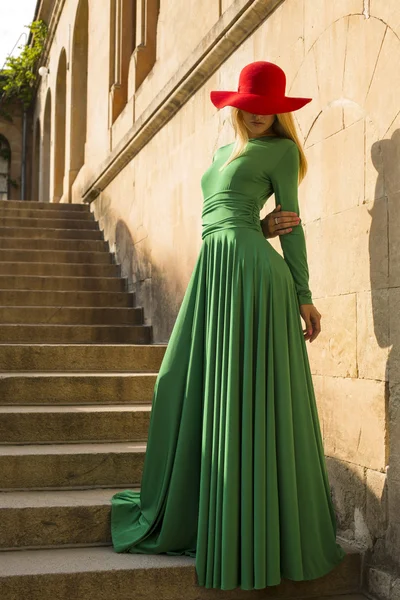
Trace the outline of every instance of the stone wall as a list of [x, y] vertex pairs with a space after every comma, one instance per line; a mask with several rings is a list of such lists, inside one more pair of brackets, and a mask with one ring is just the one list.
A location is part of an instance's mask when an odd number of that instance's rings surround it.
[[[109, 11], [96, 11], [89, 1], [87, 132], [84, 164], [70, 192], [61, 200], [92, 201], [92, 207], [140, 305], [144, 305], [147, 322], [153, 324], [156, 342], [167, 342], [201, 244], [201, 178], [216, 148], [233, 140], [228, 109], [217, 111], [208, 98], [212, 89], [236, 89], [240, 68], [255, 59], [277, 62], [287, 73], [287, 94], [313, 97], [313, 101], [294, 115], [309, 163], [309, 172], [300, 187], [301, 216], [305, 228], [314, 301], [323, 316], [321, 336], [308, 346], [340, 534], [367, 549], [371, 589], [383, 598], [395, 598], [394, 574], [400, 567], [400, 327], [398, 317], [400, 306], [400, 166], [400, 102], [400, 5], [397, 0], [343, 0], [227, 1], [207, 0], [187, 10], [186, 3], [161, 1], [157, 25], [157, 59], [143, 84], [134, 92], [134, 63], [130, 63], [127, 104], [113, 124], [109, 121]], [[49, 53], [50, 74], [40, 87], [35, 116], [42, 123], [48, 89], [54, 96], [58, 61], [63, 48], [67, 49], [66, 128], [68, 140], [71, 120], [71, 59], [67, 34], [78, 9], [78, 0], [66, 0]], [[66, 145], [66, 170], [74, 149]], [[274, 208], [272, 197], [262, 211], [262, 216]], [[279, 251], [279, 239], [272, 242]]]

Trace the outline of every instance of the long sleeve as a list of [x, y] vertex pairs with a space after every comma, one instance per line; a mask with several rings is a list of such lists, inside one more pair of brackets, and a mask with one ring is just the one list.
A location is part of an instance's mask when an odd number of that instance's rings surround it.
[[[279, 236], [284, 258], [292, 274], [295, 284], [299, 304], [313, 304], [311, 292], [309, 288], [309, 274], [306, 245], [304, 232], [301, 221], [298, 225], [293, 227], [292, 231], [286, 234]], [[299, 150], [297, 146], [294, 142], [282, 157], [269, 175], [275, 195], [276, 205], [281, 204], [281, 211], [294, 211], [300, 216], [298, 197]]]

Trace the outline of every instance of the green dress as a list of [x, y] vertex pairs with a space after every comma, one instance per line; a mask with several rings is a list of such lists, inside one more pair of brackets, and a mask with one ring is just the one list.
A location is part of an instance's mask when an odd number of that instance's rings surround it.
[[202, 244], [155, 383], [145, 459], [140, 492], [126, 490], [113, 495], [111, 514], [112, 541], [116, 552], [195, 556], [198, 585], [208, 588], [252, 590], [278, 585], [282, 578], [298, 581], [319, 578], [333, 569], [347, 554], [336, 541], [336, 525], [312, 380], [298, 304], [313, 304], [308, 282], [307, 254], [302, 224], [280, 237], [284, 259], [263, 236], [259, 216], [266, 199], [274, 193], [283, 210], [299, 212], [298, 199], [299, 152], [292, 139], [267, 136], [250, 139], [243, 154], [221, 171], [217, 170], [231, 154], [233, 143], [220, 147], [200, 180], [204, 199], [202, 215]]

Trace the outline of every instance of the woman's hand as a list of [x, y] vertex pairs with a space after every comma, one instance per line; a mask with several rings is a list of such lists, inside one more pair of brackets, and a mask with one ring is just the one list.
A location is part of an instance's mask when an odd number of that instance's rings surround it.
[[[278, 205], [272, 212], [266, 215], [264, 219], [261, 220], [261, 225], [263, 233], [266, 238], [271, 238], [291, 232], [293, 227], [299, 224], [300, 219], [297, 213], [289, 211], [281, 211], [281, 205]], [[274, 222], [277, 218], [278, 223]], [[279, 211], [279, 217], [277, 214]]]
[[301, 304], [300, 307], [300, 313], [305, 322], [306, 327], [303, 331], [304, 335], [304, 339], [310, 341], [310, 343], [318, 336], [321, 330], [320, 319], [321, 321], [322, 316], [313, 304]]

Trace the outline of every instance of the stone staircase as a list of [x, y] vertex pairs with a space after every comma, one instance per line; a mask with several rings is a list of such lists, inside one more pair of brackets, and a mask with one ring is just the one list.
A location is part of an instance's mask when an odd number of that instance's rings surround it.
[[361, 598], [361, 552], [346, 545], [349, 554], [340, 566], [325, 577], [309, 582], [283, 582], [277, 587], [252, 592], [207, 590], [196, 585], [195, 560], [188, 557], [117, 554], [112, 550], [109, 527], [111, 495], [121, 488], [139, 489], [145, 449], [154, 383], [166, 346], [152, 344], [152, 328], [144, 324], [142, 307], [135, 307], [134, 295], [126, 291], [126, 285], [88, 206], [4, 201], [0, 203], [0, 600], [151, 600], [186, 600], [224, 598], [312, 598], [351, 594], [352, 599]]

